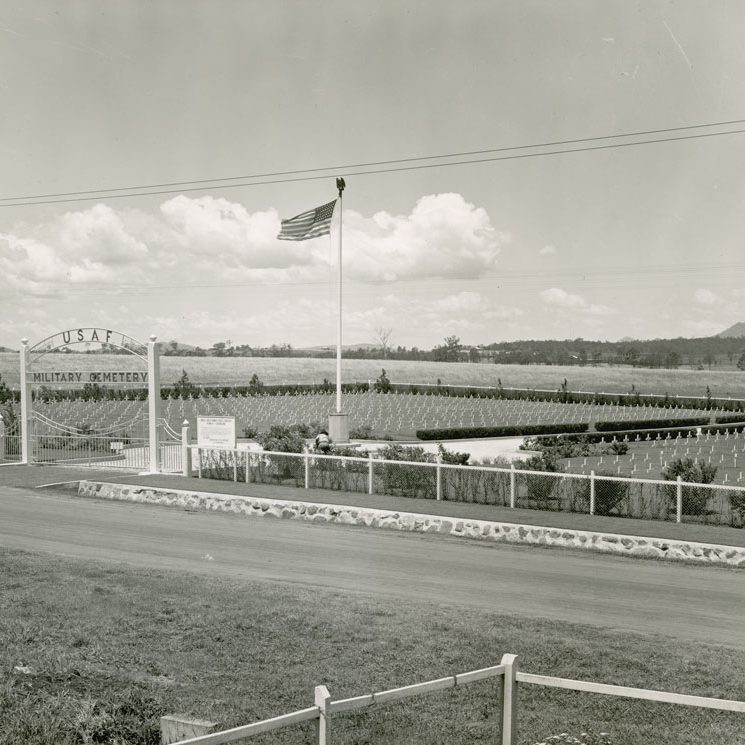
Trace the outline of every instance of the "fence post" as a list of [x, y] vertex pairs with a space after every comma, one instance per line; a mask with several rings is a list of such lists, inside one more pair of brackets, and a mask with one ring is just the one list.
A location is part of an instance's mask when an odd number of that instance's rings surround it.
[[517, 656], [512, 654], [503, 654], [500, 664], [505, 667], [503, 678], [502, 697], [502, 730], [501, 745], [516, 745], [517, 741], [517, 683], [516, 679], [517, 665]]
[[181, 434], [182, 471], [182, 476], [187, 477], [191, 477], [191, 452], [189, 446], [189, 422], [186, 418], [182, 423]]
[[514, 462], [510, 462], [510, 508], [515, 508], [516, 486], [516, 478]]
[[368, 456], [369, 461], [368, 472], [368, 494], [371, 495], [373, 494], [373, 453], [369, 451]]
[[676, 491], [676, 522], [681, 524], [682, 520], [682, 478], [679, 474], [677, 478]]
[[326, 686], [320, 685], [315, 687], [314, 694], [314, 703], [320, 710], [318, 719], [316, 721], [317, 741], [317, 745], [328, 745], [328, 727], [330, 694]]
[[441, 472], [442, 456], [439, 452], [437, 456], [436, 475], [436, 498], [439, 502], [442, 498], [442, 485]]
[[5, 424], [2, 416], [0, 413], [0, 460], [4, 460], [6, 451], [5, 436]]
[[306, 445], [303, 452], [304, 464], [304, 488], [309, 490], [310, 480], [310, 470], [309, 453], [307, 445]]
[[239, 452], [236, 447], [233, 451], [233, 480], [236, 484], [238, 480], [238, 464]]
[[591, 469], [590, 476], [590, 499], [589, 514], [594, 516], [595, 510], [595, 471]]
[[201, 479], [202, 477], [202, 465], [201, 450], [198, 446], [197, 449], [198, 471], [198, 478]]
[[250, 455], [248, 449], [245, 452], [245, 483], [250, 483]]

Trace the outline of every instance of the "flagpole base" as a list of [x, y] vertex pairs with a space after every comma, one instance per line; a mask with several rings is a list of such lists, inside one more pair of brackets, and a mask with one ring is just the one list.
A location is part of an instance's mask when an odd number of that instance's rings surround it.
[[334, 444], [345, 444], [349, 442], [349, 415], [344, 413], [329, 413], [329, 425], [328, 430], [330, 438]]

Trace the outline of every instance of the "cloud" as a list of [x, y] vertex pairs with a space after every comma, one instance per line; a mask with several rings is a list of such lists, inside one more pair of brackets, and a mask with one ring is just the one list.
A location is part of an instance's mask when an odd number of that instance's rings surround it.
[[361, 279], [395, 280], [457, 275], [464, 278], [477, 277], [495, 268], [501, 248], [511, 240], [509, 234], [493, 227], [485, 210], [466, 202], [460, 194], [448, 193], [421, 197], [409, 215], [395, 216], [381, 211], [368, 219], [353, 211], [344, 213], [344, 251], [348, 260], [350, 277]]
[[720, 300], [716, 294], [709, 290], [704, 288], [700, 288], [695, 291], [694, 296], [696, 301], [700, 304], [706, 306], [713, 306], [719, 304]]
[[583, 297], [578, 295], [569, 293], [559, 288], [550, 288], [539, 293], [540, 297], [547, 306], [560, 309], [580, 311], [585, 314], [596, 316], [610, 315], [613, 312], [611, 308], [605, 305], [588, 303]]
[[[180, 286], [206, 282], [314, 283], [327, 281], [335, 256], [326, 237], [300, 242], [277, 240], [281, 219], [275, 208], [250, 213], [243, 205], [210, 196], [192, 198], [180, 195], [164, 202], [155, 214], [139, 210], [117, 210], [104, 203], [58, 216], [43, 224], [19, 227], [0, 235], [0, 289], [5, 295], [26, 293], [53, 294], [68, 290], [72, 286]], [[368, 217], [354, 211], [344, 212], [344, 257], [346, 277], [365, 281], [422, 278], [440, 276], [478, 277], [494, 268], [503, 245], [509, 242], [509, 235], [493, 227], [485, 210], [465, 201], [460, 194], [448, 193], [421, 197], [408, 215], [392, 215], [383, 211]]]
[[552, 244], [548, 244], [539, 250], [539, 255], [552, 255], [556, 254], [558, 249]]

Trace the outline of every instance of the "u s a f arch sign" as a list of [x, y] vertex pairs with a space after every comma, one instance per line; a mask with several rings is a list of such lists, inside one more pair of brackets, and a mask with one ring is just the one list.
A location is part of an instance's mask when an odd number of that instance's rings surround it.
[[[160, 348], [155, 336], [151, 336], [147, 343], [143, 343], [121, 332], [101, 327], [80, 327], [57, 332], [30, 347], [27, 339], [22, 339], [20, 363], [22, 438], [22, 463], [33, 462], [31, 443], [34, 426], [34, 414], [32, 390], [34, 386], [74, 387], [89, 384], [125, 386], [148, 386], [148, 449], [149, 471], [156, 473], [160, 471], [158, 432], [161, 419], [160, 402]], [[99, 369], [102, 351], [140, 358], [142, 369]], [[44, 368], [39, 364], [48, 355]], [[73, 351], [72, 347], [83, 347]]]

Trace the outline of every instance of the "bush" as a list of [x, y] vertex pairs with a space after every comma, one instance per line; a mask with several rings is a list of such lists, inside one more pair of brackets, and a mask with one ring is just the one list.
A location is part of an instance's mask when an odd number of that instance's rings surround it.
[[[527, 494], [529, 498], [536, 501], [538, 509], [552, 509], [552, 494], [558, 486], [559, 478], [552, 476], [526, 475]], [[558, 464], [552, 453], [544, 452], [526, 459], [519, 467], [523, 470], [527, 470], [541, 472], [554, 473], [558, 471]]]
[[[676, 481], [679, 475], [682, 481], [697, 484], [708, 484], [713, 482], [718, 468], [705, 461], [695, 461], [690, 458], [680, 458], [670, 462], [661, 475], [666, 481]], [[682, 490], [682, 514], [693, 516], [703, 516], [707, 514], [707, 503], [712, 491], [708, 489], [692, 486], [684, 486]], [[677, 486], [662, 487], [672, 509], [677, 509]]]
[[[594, 508], [594, 514], [604, 516], [621, 513], [621, 506], [628, 496], [630, 486], [629, 482], [617, 480], [616, 474], [600, 471], [595, 476], [605, 476], [613, 478], [613, 480], [595, 479], [594, 484], [595, 493]], [[582, 482], [579, 495], [581, 501], [589, 512], [591, 481], [587, 479]]]
[[284, 425], [273, 425], [268, 432], [259, 434], [256, 438], [265, 450], [276, 452], [303, 453], [307, 436], [302, 425], [282, 426]]

